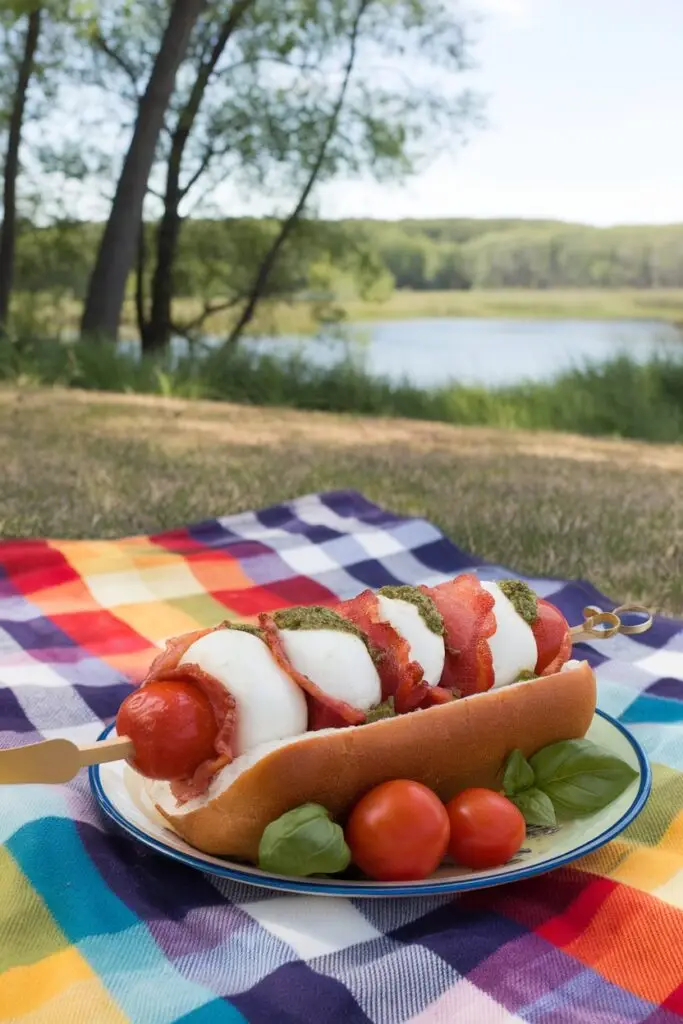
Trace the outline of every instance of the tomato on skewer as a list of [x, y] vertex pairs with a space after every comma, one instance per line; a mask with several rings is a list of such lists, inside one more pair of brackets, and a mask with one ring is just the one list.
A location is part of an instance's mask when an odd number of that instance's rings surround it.
[[571, 657], [572, 642], [571, 635], [567, 621], [559, 609], [542, 598], [537, 598], [536, 607], [536, 617], [531, 627], [536, 643], [538, 654], [535, 670], [539, 674], [547, 675], [560, 670], [561, 666]]
[[210, 702], [201, 690], [187, 682], [161, 679], [149, 683], [129, 694], [120, 706], [116, 722], [117, 733], [121, 736], [128, 736], [136, 749], [130, 764], [143, 775], [153, 779], [174, 780], [191, 777], [199, 765], [217, 756], [215, 746], [218, 730], [216, 719]]

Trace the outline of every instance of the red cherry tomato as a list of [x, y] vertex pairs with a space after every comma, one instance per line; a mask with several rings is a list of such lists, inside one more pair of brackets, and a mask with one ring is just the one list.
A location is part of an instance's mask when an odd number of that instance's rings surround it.
[[555, 660], [567, 636], [569, 629], [568, 623], [559, 609], [543, 599], [538, 598], [537, 603], [537, 616], [532, 626], [532, 631], [536, 642], [538, 655], [535, 671], [541, 673]]
[[356, 804], [348, 819], [345, 836], [354, 863], [371, 879], [389, 881], [415, 880], [427, 877], [438, 867], [445, 854], [449, 838], [449, 820], [444, 806], [435, 793], [422, 784], [408, 780], [396, 780], [381, 784], [370, 791]]
[[190, 777], [201, 763], [216, 756], [214, 744], [217, 733], [217, 725], [211, 705], [206, 696], [196, 687], [184, 682], [157, 680], [134, 691], [122, 702], [117, 715], [116, 726], [119, 735], [130, 737], [136, 750], [130, 764], [148, 778], [170, 781]]
[[504, 796], [491, 790], [480, 788], [470, 788], [462, 792], [445, 805], [450, 822], [451, 835], [448, 850], [450, 855], [458, 864], [475, 869], [487, 869], [505, 864], [522, 846], [526, 833], [525, 819], [519, 809]]

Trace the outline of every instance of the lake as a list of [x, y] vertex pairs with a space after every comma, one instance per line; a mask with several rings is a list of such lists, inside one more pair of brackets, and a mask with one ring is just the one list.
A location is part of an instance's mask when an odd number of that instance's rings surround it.
[[466, 384], [493, 386], [552, 379], [564, 371], [591, 363], [603, 363], [623, 353], [642, 363], [659, 353], [679, 358], [683, 355], [683, 332], [672, 326], [656, 322], [634, 321], [540, 320], [457, 318], [435, 318], [403, 321], [391, 320], [352, 325], [348, 329], [357, 339], [349, 343], [294, 338], [253, 340], [244, 343], [260, 351], [287, 353], [298, 350], [317, 363], [328, 365], [340, 360], [348, 351], [369, 373], [396, 381], [406, 379], [416, 386], [428, 387], [454, 381]]

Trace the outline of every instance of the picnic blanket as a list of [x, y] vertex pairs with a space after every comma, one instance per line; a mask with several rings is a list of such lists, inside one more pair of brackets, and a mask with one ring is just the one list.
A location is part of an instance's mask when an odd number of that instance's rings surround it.
[[[370, 900], [279, 895], [202, 874], [149, 850], [117, 829], [99, 813], [84, 772], [68, 786], [0, 788], [0, 1021], [195, 1024], [247, 1021], [322, 1022], [537, 1022], [541, 1024], [672, 1024], [683, 1019], [683, 623], [659, 617], [650, 633], [581, 645], [599, 678], [599, 706], [628, 724], [653, 761], [654, 789], [646, 808], [628, 830], [604, 849], [565, 869], [514, 884], [459, 896]], [[399, 517], [350, 491], [311, 495], [264, 510], [216, 519], [157, 535], [109, 541], [22, 540], [0, 543], [0, 746], [65, 735], [79, 741], [94, 741], [165, 637], [230, 617], [251, 618], [264, 609], [350, 597], [366, 586], [439, 581], [467, 570], [491, 579], [515, 574], [461, 551], [424, 519]], [[588, 583], [526, 578], [577, 623], [585, 605], [616, 606]]]

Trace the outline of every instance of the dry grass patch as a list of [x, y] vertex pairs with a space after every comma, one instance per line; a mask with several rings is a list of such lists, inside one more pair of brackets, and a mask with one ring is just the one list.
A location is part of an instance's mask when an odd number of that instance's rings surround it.
[[154, 531], [217, 515], [257, 507], [312, 491], [351, 487], [401, 513], [425, 516], [437, 524], [458, 544], [493, 562], [502, 562], [524, 572], [562, 576], [584, 576], [618, 599], [644, 601], [678, 615], [683, 609], [683, 448], [551, 434], [457, 427], [413, 421], [375, 419], [156, 398], [45, 390], [27, 391], [0, 390], [0, 454], [4, 463], [0, 496], [0, 531], [3, 536], [102, 537]]

